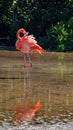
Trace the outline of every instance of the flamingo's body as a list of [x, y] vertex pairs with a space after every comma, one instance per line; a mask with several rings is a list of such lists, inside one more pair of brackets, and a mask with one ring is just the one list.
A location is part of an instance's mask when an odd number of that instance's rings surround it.
[[[33, 36], [34, 35], [28, 35], [28, 33], [22, 28], [18, 30], [16, 35], [17, 37], [16, 45], [16, 49], [19, 50], [24, 53], [29, 53], [35, 51], [39, 53], [40, 55], [42, 53], [42, 49], [37, 43], [37, 42]], [[24, 34], [23, 35], [21, 38], [20, 34]]]
[[14, 109], [15, 115], [15, 120], [21, 120], [19, 121], [26, 120], [31, 120], [35, 114], [35, 112], [37, 112], [40, 108], [41, 104], [40, 106], [40, 102], [38, 102], [34, 105], [28, 104], [24, 104], [16, 105]]

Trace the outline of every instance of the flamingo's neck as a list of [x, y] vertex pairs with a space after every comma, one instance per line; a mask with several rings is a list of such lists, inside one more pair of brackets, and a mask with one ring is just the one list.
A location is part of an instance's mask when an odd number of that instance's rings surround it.
[[20, 32], [19, 33], [18, 31], [16, 35], [17, 39], [21, 40], [23, 38], [21, 37], [20, 36]]
[[[22, 28], [18, 30], [16, 35], [17, 39], [21, 39], [28, 33], [25, 31], [26, 30]], [[22, 33], [22, 37], [21, 35]]]

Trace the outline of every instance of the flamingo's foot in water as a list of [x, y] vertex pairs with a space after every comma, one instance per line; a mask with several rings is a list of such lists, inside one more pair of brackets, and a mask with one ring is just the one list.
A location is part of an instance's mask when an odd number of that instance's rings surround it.
[[32, 63], [30, 63], [30, 68], [32, 68]]
[[26, 68], [26, 65], [24, 63], [24, 68]]
[[[30, 63], [30, 68], [32, 68], [32, 63]], [[26, 68], [26, 65], [24, 63], [24, 68]]]

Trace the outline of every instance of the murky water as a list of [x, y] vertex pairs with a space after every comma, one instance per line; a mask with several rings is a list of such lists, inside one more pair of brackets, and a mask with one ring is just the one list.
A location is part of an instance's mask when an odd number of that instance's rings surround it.
[[[5, 51], [0, 51], [0, 130], [73, 130], [73, 53], [56, 53], [50, 52], [52, 53], [46, 53], [46, 52], [41, 56], [35, 53], [36, 54], [31, 54], [31, 58], [33, 63], [33, 67], [31, 69], [29, 66], [29, 61], [27, 61], [27, 66], [24, 70], [23, 65], [23, 54], [19, 52]], [[25, 122], [25, 121], [20, 124], [17, 124], [14, 118], [14, 107], [16, 104], [27, 103], [27, 102], [31, 103], [37, 103], [35, 102], [40, 101], [41, 105], [41, 109], [36, 113], [33, 119], [29, 122]]]

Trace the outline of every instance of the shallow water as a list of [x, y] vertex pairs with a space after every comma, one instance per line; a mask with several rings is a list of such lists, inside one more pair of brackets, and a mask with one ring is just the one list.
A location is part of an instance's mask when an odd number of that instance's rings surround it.
[[[73, 53], [52, 53], [54, 52], [48, 53], [44, 52], [42, 56], [40, 56], [37, 54], [31, 54], [31, 58], [33, 62], [33, 66], [31, 69], [29, 66], [29, 62], [27, 59], [27, 66], [24, 70], [23, 65], [23, 54], [19, 52], [15, 51], [16, 52], [4, 51], [0, 51], [0, 101], [0, 130], [50, 130], [72, 130], [73, 128]], [[41, 109], [37, 112], [34, 118], [29, 122], [23, 122], [19, 125], [15, 122], [14, 117], [14, 105], [19, 104], [27, 102], [32, 103], [37, 103], [35, 102], [40, 101], [41, 105]]]

